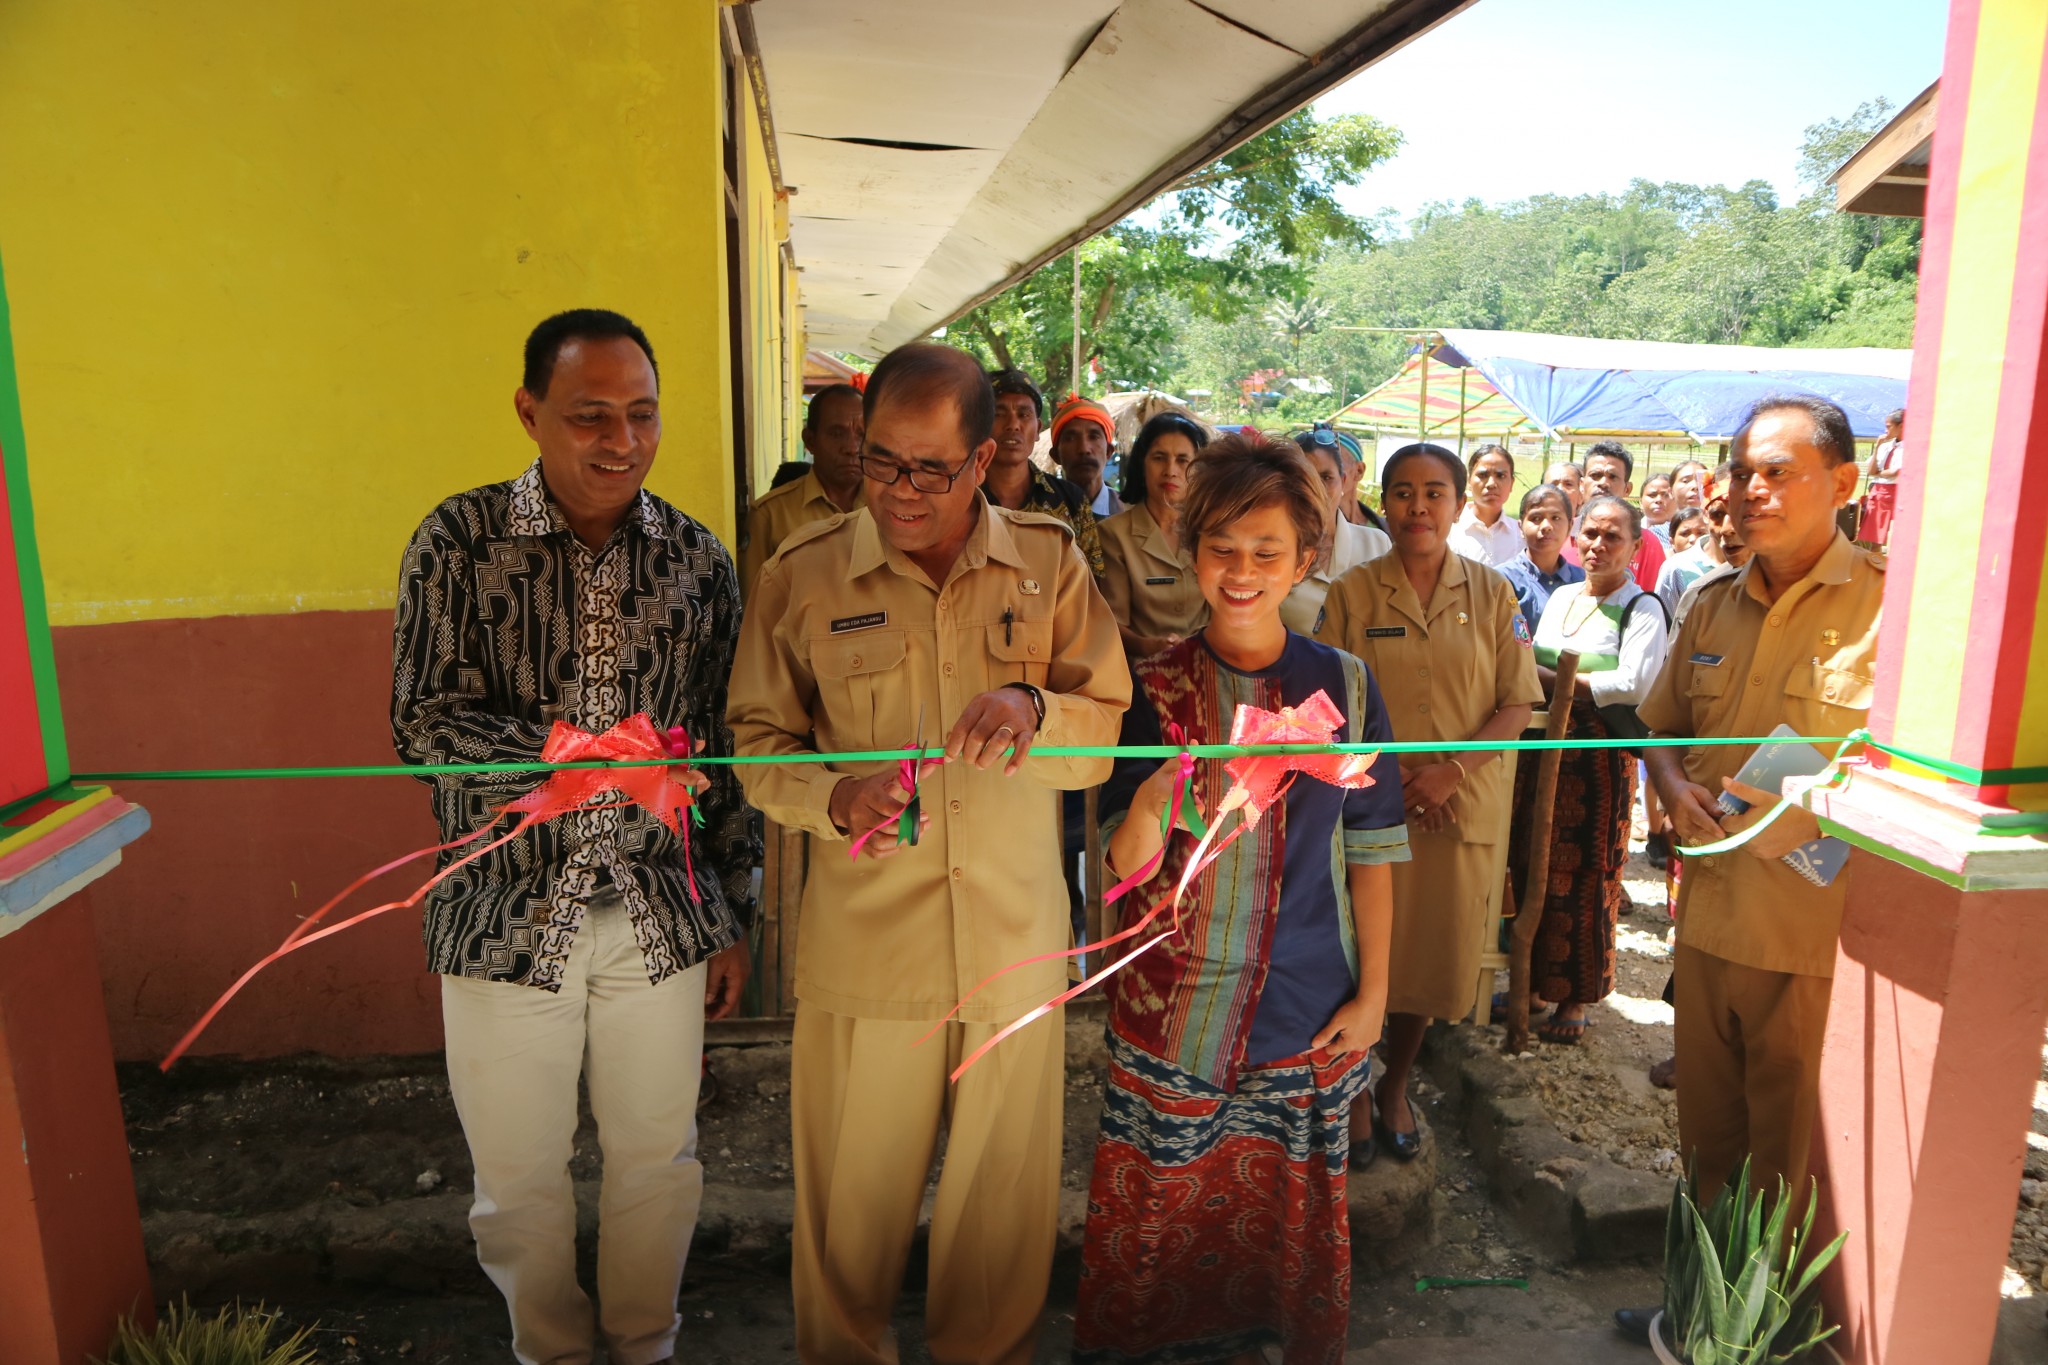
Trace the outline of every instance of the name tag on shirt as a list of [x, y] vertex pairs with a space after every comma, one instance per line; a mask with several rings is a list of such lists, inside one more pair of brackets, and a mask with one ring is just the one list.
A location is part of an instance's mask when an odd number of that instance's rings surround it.
[[1177, 583], [1177, 576], [1165, 576], [1161, 577], [1147, 577], [1144, 581], [1147, 586], [1154, 586], [1171, 585]]
[[886, 624], [888, 612], [884, 611], [831, 620], [829, 628], [831, 633], [843, 633], [865, 629]]
[[1725, 656], [1719, 654], [1695, 653], [1689, 657], [1689, 662], [1694, 665], [1710, 667], [1717, 667], [1723, 665]]
[[1384, 627], [1368, 628], [1365, 633], [1367, 638], [1392, 638], [1405, 637], [1408, 629], [1404, 626]]

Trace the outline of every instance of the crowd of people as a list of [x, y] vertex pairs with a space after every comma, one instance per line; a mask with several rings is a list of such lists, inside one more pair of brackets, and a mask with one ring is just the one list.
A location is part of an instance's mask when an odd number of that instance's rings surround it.
[[[809, 464], [754, 502], [735, 557], [702, 524], [643, 488], [661, 440], [658, 370], [649, 338], [620, 314], [584, 309], [547, 319], [528, 338], [515, 410], [539, 457], [518, 477], [447, 498], [406, 547], [396, 621], [393, 726], [408, 762], [534, 761], [558, 724], [597, 732], [645, 714], [674, 754], [776, 760], [682, 770], [698, 809], [680, 828], [635, 805], [599, 803], [521, 835], [437, 886], [425, 913], [429, 966], [442, 975], [451, 1090], [475, 1161], [478, 1258], [506, 1299], [520, 1362], [587, 1363], [600, 1333], [621, 1365], [657, 1365], [677, 1353], [676, 1298], [703, 1187], [694, 1125], [704, 1024], [738, 1008], [765, 816], [813, 841], [798, 937], [791, 1097], [797, 1354], [808, 1363], [893, 1361], [890, 1323], [941, 1135], [945, 1153], [932, 1203], [925, 1335], [935, 1361], [1029, 1361], [1052, 1267], [1061, 1168], [1064, 1044], [1060, 1010], [983, 1052], [1007, 1023], [1066, 989], [1083, 791], [1097, 786], [1104, 883], [1128, 881], [1121, 924], [1165, 909], [1233, 779], [1221, 761], [1040, 755], [1038, 749], [1224, 742], [1240, 707], [1317, 709], [1344, 743], [1503, 741], [1522, 736], [1537, 707], [1566, 705], [1577, 737], [1847, 734], [1869, 709], [1883, 563], [1836, 526], [1860, 476], [1847, 418], [1825, 400], [1795, 395], [1761, 402], [1715, 471], [1694, 462], [1643, 481], [1627, 448], [1603, 441], [1520, 496], [1508, 449], [1405, 445], [1383, 463], [1377, 507], [1360, 500], [1365, 452], [1325, 424], [1286, 438], [1155, 415], [1123, 452], [1103, 406], [1071, 396], [1049, 415], [1056, 476], [1031, 462], [1048, 406], [1030, 377], [927, 342], [890, 352], [865, 383], [815, 394], [802, 431]], [[1503, 840], [1511, 870], [1528, 866], [1534, 767], [1482, 748], [1384, 754], [1341, 783], [1299, 778], [1190, 882], [1173, 934], [1109, 978], [1106, 1102], [1093, 1158], [1074, 1347], [1080, 1361], [1339, 1361], [1349, 1308], [1348, 1171], [1424, 1150], [1409, 1085], [1427, 1026], [1474, 1010]], [[1818, 828], [1796, 808], [1731, 855], [1682, 859], [1674, 981], [1681, 1140], [1709, 1193], [1747, 1156], [1759, 1178], [1802, 1182], [1841, 897], [1780, 861]], [[1637, 788], [1664, 856], [1747, 828], [1777, 796], [1739, 783], [1740, 748], [1571, 749], [1561, 762], [1533, 966], [1550, 1043], [1573, 1044], [1614, 982], [1614, 934]], [[577, 1282], [568, 1167], [583, 1076], [603, 1148], [597, 1309]], [[535, 779], [500, 772], [429, 777], [446, 837], [461, 838]], [[939, 746], [942, 760], [833, 760], [829, 756]], [[1551, 696], [1566, 652], [1578, 656], [1569, 698]]]

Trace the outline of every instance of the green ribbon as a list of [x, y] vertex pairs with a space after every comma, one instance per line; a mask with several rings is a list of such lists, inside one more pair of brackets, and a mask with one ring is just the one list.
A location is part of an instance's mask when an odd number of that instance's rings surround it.
[[[1973, 786], [2048, 781], [2048, 768], [1976, 769], [1879, 741], [1863, 729], [1847, 736], [1752, 736], [1536, 739], [1256, 745], [1049, 745], [1032, 748], [1032, 757], [1119, 758], [1173, 758], [1185, 751], [1201, 758], [1222, 759], [1276, 755], [1508, 752], [1746, 746], [1795, 742], [1839, 746], [1823, 773], [1829, 786], [1845, 775], [1838, 766], [1851, 746], [1860, 745]], [[566, 762], [514, 761], [420, 765], [405, 764], [106, 771], [73, 774], [72, 784], [102, 784], [159, 781], [202, 781], [503, 774], [690, 764], [701, 767], [788, 764], [840, 764], [945, 757], [944, 747], [728, 756], [697, 755], [687, 759], [611, 760]], [[1981, 827], [1986, 834], [2025, 836], [2048, 832], [2048, 812], [2017, 811], [1986, 816]], [[1793, 803], [1783, 799], [1761, 819], [1730, 839], [1680, 851], [1692, 856], [1707, 856], [1739, 848], [1781, 816]], [[39, 802], [78, 791], [65, 783], [0, 808], [0, 824]], [[1182, 804], [1198, 837], [1202, 818], [1189, 801]], [[899, 837], [916, 838], [899, 825]], [[702, 815], [693, 808], [691, 817], [701, 824]]]
[[[730, 756], [697, 755], [687, 759], [605, 760], [567, 762], [517, 761], [419, 765], [407, 764], [112, 771], [74, 774], [74, 781], [95, 783], [389, 776], [423, 777], [500, 773], [532, 773], [582, 769], [643, 767], [685, 763], [698, 767], [871, 762], [945, 757], [944, 747]], [[1818, 745], [1845, 742], [1848, 736], [1737, 736], [1692, 738], [1547, 739], [1255, 745], [1201, 744], [1034, 746], [1030, 757], [1172, 758], [1185, 751], [1201, 758], [1231, 758], [1279, 755], [1482, 752], [1708, 747], [1801, 741]]]

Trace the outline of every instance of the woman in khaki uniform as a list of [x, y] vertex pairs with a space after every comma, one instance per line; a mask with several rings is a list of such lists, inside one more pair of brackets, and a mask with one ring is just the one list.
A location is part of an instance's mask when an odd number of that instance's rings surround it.
[[1105, 567], [1101, 585], [1130, 658], [1137, 659], [1160, 653], [1201, 628], [1210, 613], [1195, 581], [1191, 559], [1177, 542], [1179, 509], [1188, 489], [1192, 465], [1209, 437], [1200, 425], [1179, 413], [1165, 412], [1150, 418], [1140, 430], [1127, 459], [1120, 495], [1127, 509], [1099, 523]]
[[[1362, 658], [1378, 682], [1398, 741], [1515, 739], [1543, 695], [1526, 626], [1522, 625], [1512, 588], [1502, 575], [1450, 551], [1447, 538], [1464, 505], [1465, 467], [1443, 447], [1421, 443], [1398, 449], [1385, 467], [1383, 504], [1395, 550], [1349, 570], [1331, 585], [1316, 636]], [[1459, 1018], [1473, 1007], [1497, 839], [1504, 837], [1510, 792], [1497, 751], [1400, 755], [1412, 858], [1394, 870], [1394, 929], [1390, 967], [1385, 1070], [1376, 1090], [1378, 1117], [1369, 1133], [1363, 1105], [1354, 1110], [1353, 1139], [1375, 1135], [1403, 1161], [1420, 1154], [1420, 1136], [1407, 1093], [1410, 1072], [1430, 1018]]]

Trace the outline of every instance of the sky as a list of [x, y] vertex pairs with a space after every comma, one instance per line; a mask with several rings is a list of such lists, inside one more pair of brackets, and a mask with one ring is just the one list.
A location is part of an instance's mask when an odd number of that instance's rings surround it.
[[1797, 196], [1796, 157], [1804, 129], [1882, 95], [1900, 107], [1940, 76], [1947, 10], [1946, 0], [1479, 0], [1476, 4], [1317, 101], [1317, 114], [1368, 113], [1401, 129], [1404, 149], [1341, 195], [1348, 210], [1367, 216], [1389, 208], [1404, 222], [1432, 201], [1500, 203], [1542, 193], [1570, 195], [1624, 191], [1632, 179], [1709, 184], [1768, 180], [1786, 200]]

